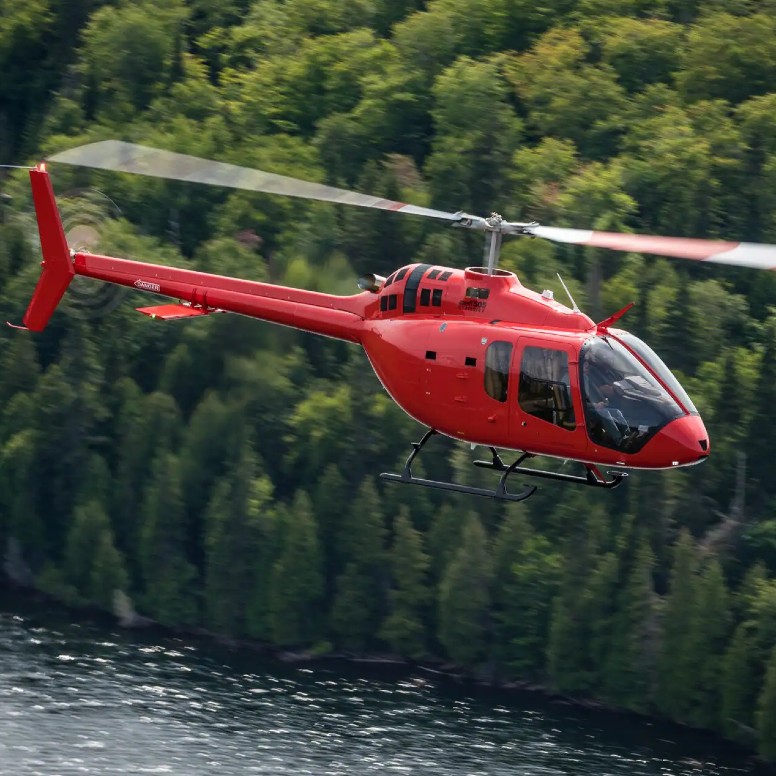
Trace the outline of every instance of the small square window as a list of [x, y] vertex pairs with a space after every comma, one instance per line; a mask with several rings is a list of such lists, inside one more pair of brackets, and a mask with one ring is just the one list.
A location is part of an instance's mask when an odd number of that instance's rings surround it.
[[434, 269], [427, 275], [428, 279], [436, 279], [442, 271], [439, 269]]
[[420, 298], [420, 306], [429, 306], [430, 302], [430, 298], [431, 292], [429, 288], [421, 289]]
[[389, 303], [388, 306], [389, 310], [395, 310], [397, 307], [397, 295], [395, 294], [391, 294], [388, 298]]
[[434, 306], [441, 306], [442, 300], [442, 289], [433, 289], [432, 304]]
[[428, 350], [430, 351], [426, 351], [426, 359], [431, 360], [436, 360], [436, 351], [432, 351]]
[[467, 298], [483, 299], [487, 299], [489, 297], [490, 289], [486, 288], [467, 287], [465, 294]]
[[452, 273], [451, 271], [445, 271], [440, 275], [438, 279], [441, 281], [446, 281], [451, 277]]
[[468, 366], [476, 366], [477, 361], [475, 357], [467, 356], [465, 359], [465, 365]]

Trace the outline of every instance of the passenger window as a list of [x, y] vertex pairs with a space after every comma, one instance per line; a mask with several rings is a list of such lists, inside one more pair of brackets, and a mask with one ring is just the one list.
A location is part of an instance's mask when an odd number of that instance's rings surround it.
[[388, 298], [388, 310], [395, 310], [397, 307], [397, 294], [391, 294]]
[[509, 368], [513, 346], [510, 342], [497, 341], [490, 344], [487, 348], [484, 377], [484, 385], [486, 393], [499, 402], [505, 402], [507, 398], [509, 373]]
[[536, 347], [526, 347], [523, 353], [518, 393], [518, 400], [521, 408], [527, 413], [566, 430], [574, 430], [576, 426], [569, 375], [568, 355], [565, 351]]
[[430, 293], [431, 295], [430, 289], [426, 288], [421, 290], [420, 297], [420, 306], [429, 306], [430, 302]]
[[442, 300], [442, 296], [443, 292], [442, 289], [434, 289], [432, 296], [432, 306], [441, 306]]
[[487, 288], [467, 287], [464, 295], [468, 298], [481, 299], [488, 299], [490, 291], [491, 290]]

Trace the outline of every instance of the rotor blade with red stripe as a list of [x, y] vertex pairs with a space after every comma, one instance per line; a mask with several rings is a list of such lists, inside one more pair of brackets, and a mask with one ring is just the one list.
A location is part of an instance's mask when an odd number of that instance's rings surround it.
[[463, 213], [451, 213], [391, 200], [245, 167], [115, 140], [108, 140], [77, 147], [51, 156], [48, 161], [122, 172], [126, 172], [161, 178], [216, 185], [247, 190], [412, 214], [457, 222], [467, 219], [478, 221], [483, 220]]
[[529, 225], [523, 232], [553, 241], [629, 252], [654, 254], [668, 257], [681, 258], [762, 269], [772, 270], [776, 269], [776, 245], [648, 235], [593, 231], [535, 225]]

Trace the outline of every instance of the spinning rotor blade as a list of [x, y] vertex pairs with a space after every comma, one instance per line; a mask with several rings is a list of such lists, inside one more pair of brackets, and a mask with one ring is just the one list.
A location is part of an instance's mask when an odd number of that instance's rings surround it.
[[557, 242], [604, 248], [628, 252], [643, 253], [761, 269], [776, 270], [776, 245], [676, 237], [590, 231], [565, 228], [549, 227], [530, 224], [523, 229], [523, 233]]
[[367, 195], [351, 191], [258, 170], [115, 140], [108, 140], [78, 147], [50, 156], [49, 161], [145, 175], [154, 177], [215, 185], [248, 190], [406, 213], [457, 222], [469, 219], [482, 220], [462, 213], [451, 213]]

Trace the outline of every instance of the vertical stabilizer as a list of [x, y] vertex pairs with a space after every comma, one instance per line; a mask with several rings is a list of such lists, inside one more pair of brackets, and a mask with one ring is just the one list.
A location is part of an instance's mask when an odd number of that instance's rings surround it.
[[31, 185], [39, 232], [43, 259], [42, 264], [42, 272], [23, 320], [25, 326], [32, 331], [43, 331], [75, 273], [73, 264], [56, 204], [50, 178], [42, 164], [30, 171]]

